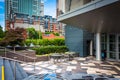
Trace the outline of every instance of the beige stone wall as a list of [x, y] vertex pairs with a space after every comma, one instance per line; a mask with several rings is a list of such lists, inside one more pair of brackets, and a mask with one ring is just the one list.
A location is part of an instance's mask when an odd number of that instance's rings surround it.
[[17, 28], [15, 27], [26, 28], [33, 28], [37, 31], [41, 30], [39, 31], [44, 32], [45, 32], [44, 27], [42, 25], [34, 24], [35, 25], [24, 23], [14, 23], [14, 27]]
[[65, 0], [57, 0], [57, 15], [59, 15], [65, 13]]
[[71, 3], [71, 5], [70, 10], [74, 10], [74, 9], [84, 5], [84, 0], [72, 0]]
[[72, 10], [77, 9], [77, 8], [86, 4], [94, 0], [66, 0], [65, 3], [65, 12], [68, 12]]

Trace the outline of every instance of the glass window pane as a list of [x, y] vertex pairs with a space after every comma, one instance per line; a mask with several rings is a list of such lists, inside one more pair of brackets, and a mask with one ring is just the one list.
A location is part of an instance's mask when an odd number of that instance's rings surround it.
[[110, 53], [110, 58], [112, 59], [116, 59], [116, 54], [111, 52]]
[[120, 35], [118, 38], [119, 44], [120, 42]]
[[109, 45], [109, 49], [110, 51], [114, 51], [115, 53], [115, 44], [113, 43], [114, 44], [110, 43]]
[[109, 42], [115, 42], [115, 35], [114, 34], [110, 34], [109, 37]]
[[101, 37], [101, 42], [107, 42], [107, 34], [102, 34]]

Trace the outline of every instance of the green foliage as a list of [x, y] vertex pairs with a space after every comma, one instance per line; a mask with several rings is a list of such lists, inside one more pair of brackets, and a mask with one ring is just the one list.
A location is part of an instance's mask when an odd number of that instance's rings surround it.
[[65, 39], [54, 39], [54, 45], [58, 46], [65, 45]]
[[28, 38], [31, 39], [40, 39], [38, 38], [42, 39], [42, 33], [40, 31], [38, 32], [33, 28], [27, 28]]
[[1, 24], [0, 27], [0, 38], [3, 38], [5, 36], [5, 32], [3, 30]]
[[2, 39], [4, 38], [0, 38], [0, 41], [4, 40]]
[[60, 34], [58, 33], [52, 33], [56, 36], [60, 36]]
[[25, 39], [23, 35], [24, 31], [25, 32], [27, 31], [23, 28], [18, 28], [14, 29], [11, 29], [7, 31], [4, 38], [0, 43], [0, 45], [4, 46], [9, 45], [13, 46], [18, 45], [23, 45], [23, 43]]
[[46, 31], [48, 32], [45, 32], [45, 34], [54, 34], [56, 36], [60, 36], [60, 34], [58, 33], [50, 32]]
[[63, 39], [50, 39], [52, 40], [44, 39], [27, 39], [25, 42], [26, 45], [29, 46], [31, 42], [32, 43], [35, 45], [46, 46], [50, 45], [59, 46], [64, 46], [65, 44], [65, 40]]
[[51, 34], [53, 32], [50, 32], [46, 31], [45, 34]]
[[34, 48], [32, 49], [36, 51], [36, 54], [40, 55], [44, 54], [55, 53], [55, 52], [58, 53], [63, 53], [69, 50], [68, 49], [66, 46], [43, 46], [38, 48]]

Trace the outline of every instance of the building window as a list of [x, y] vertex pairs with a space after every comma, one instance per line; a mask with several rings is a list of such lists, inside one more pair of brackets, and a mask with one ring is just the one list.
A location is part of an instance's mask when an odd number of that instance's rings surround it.
[[102, 34], [101, 37], [101, 50], [107, 50], [107, 43], [106, 45], [107, 41], [107, 34]]
[[115, 34], [110, 34], [109, 37], [109, 58], [112, 59], [116, 59], [116, 38]]

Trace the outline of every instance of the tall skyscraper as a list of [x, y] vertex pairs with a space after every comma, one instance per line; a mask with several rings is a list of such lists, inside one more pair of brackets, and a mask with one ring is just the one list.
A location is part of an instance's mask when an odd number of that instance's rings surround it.
[[43, 8], [44, 4], [40, 1], [42, 0], [5, 0], [5, 15], [6, 25], [7, 27], [7, 23], [11, 23], [12, 25], [14, 18], [14, 16], [17, 16], [14, 14], [18, 13], [16, 14], [22, 14], [24, 17], [24, 15], [28, 15], [29, 17], [36, 16], [43, 16], [44, 12], [44, 6]]

